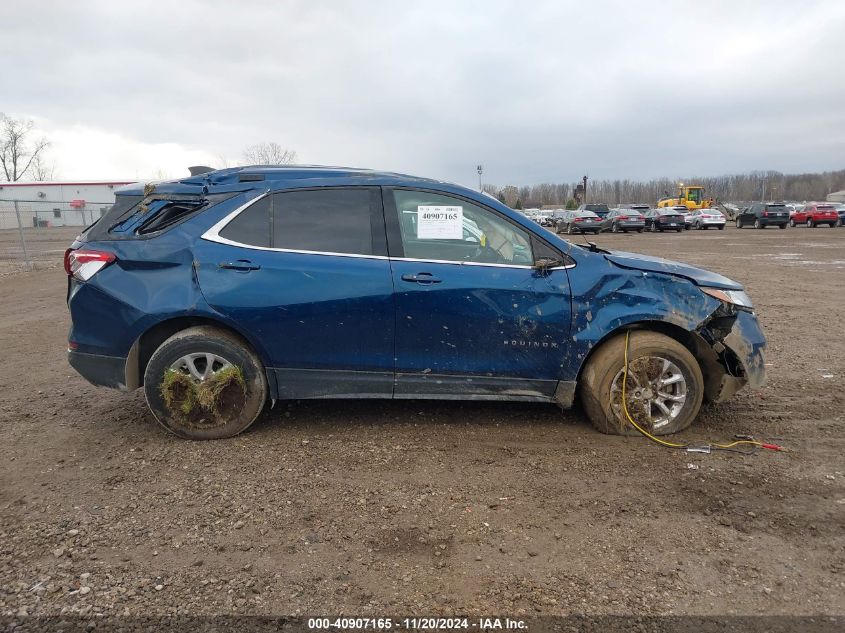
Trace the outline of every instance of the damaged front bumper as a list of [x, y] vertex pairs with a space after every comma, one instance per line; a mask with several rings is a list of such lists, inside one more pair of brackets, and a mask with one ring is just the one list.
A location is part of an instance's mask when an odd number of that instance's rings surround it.
[[709, 402], [725, 402], [746, 385], [752, 388], [759, 388], [765, 384], [765, 357], [766, 341], [755, 314], [724, 305], [696, 331], [700, 338], [696, 351], [705, 373], [705, 397]]

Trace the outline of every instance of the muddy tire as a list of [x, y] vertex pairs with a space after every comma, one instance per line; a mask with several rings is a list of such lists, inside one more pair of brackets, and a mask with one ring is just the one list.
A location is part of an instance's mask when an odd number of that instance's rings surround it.
[[[242, 339], [224, 330], [209, 326], [198, 326], [181, 331], [168, 338], [152, 355], [144, 373], [144, 389], [147, 403], [153, 415], [160, 424], [179, 437], [196, 440], [220, 439], [235, 436], [250, 426], [260, 413], [266, 401], [268, 391], [263, 364]], [[167, 393], [171, 401], [169, 406], [164, 390], [166, 375], [171, 371], [181, 372], [186, 383], [192, 383], [198, 386], [207, 380], [212, 381], [215, 374], [226, 367], [239, 370], [237, 380], [230, 385], [224, 385], [212, 406], [174, 407], [172, 393]]]
[[[640, 381], [645, 383], [647, 378], [653, 376], [655, 381], [674, 380], [672, 384], [666, 383], [657, 393], [672, 392], [671, 414], [666, 416], [666, 421], [658, 420], [651, 426], [645, 423], [644, 405], [637, 401], [627, 408], [636, 421], [654, 435], [668, 435], [686, 429], [697, 416], [703, 399], [704, 382], [700, 366], [690, 351], [679, 342], [662, 334], [646, 331], [631, 331], [628, 353], [629, 363], [629, 383], [633, 388], [625, 393], [630, 403], [639, 391], [632, 385], [634, 369], [640, 373]], [[621, 407], [621, 395], [618, 390], [621, 385], [621, 373], [624, 365], [625, 335], [621, 334], [605, 342], [589, 359], [580, 379], [578, 387], [581, 402], [590, 421], [601, 433], [634, 436], [640, 434], [626, 419]], [[663, 415], [657, 405], [647, 405], [658, 414]]]

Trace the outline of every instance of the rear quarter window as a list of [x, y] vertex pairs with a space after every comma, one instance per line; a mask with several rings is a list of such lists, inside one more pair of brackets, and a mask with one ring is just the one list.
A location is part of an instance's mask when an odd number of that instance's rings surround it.
[[220, 237], [245, 245], [261, 247], [270, 247], [270, 223], [271, 201], [270, 196], [264, 196], [239, 214], [219, 232]]

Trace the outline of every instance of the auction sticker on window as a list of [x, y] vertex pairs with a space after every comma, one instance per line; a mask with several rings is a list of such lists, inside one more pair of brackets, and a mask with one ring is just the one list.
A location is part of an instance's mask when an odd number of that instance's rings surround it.
[[463, 208], [459, 206], [427, 206], [419, 205], [417, 219], [417, 239], [463, 239]]

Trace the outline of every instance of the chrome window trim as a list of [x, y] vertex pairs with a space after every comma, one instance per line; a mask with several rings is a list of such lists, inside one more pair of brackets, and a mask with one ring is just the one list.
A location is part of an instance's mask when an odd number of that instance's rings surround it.
[[[208, 241], [240, 248], [264, 251], [301, 254], [358, 258], [380, 260], [403, 261], [415, 262], [489, 267], [498, 268], [532, 269], [535, 267], [528, 265], [506, 264], [427, 259], [381, 256], [377, 255], [344, 253], [257, 246], [238, 242], [222, 237], [220, 233], [226, 225], [241, 213], [258, 201], [270, 195], [270, 191], [251, 199], [225, 216], [201, 235], [201, 239]], [[562, 270], [576, 267], [572, 264], [550, 268], [549, 270]]]

